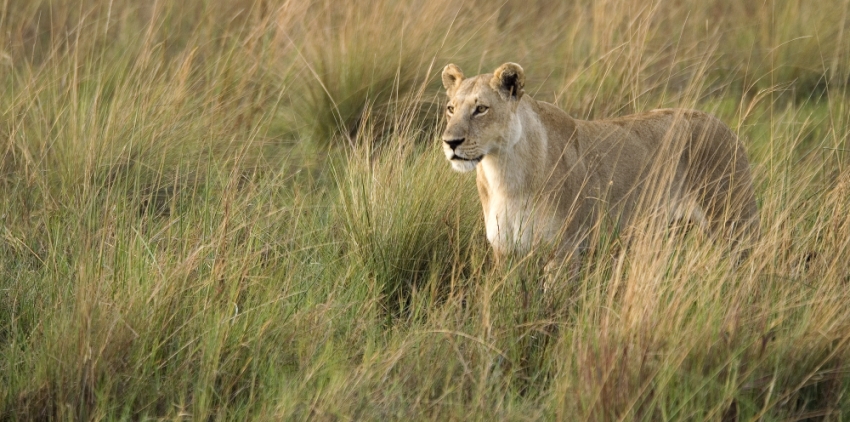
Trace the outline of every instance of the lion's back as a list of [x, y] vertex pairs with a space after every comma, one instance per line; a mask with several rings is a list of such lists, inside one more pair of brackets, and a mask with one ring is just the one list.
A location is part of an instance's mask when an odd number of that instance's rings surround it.
[[743, 145], [733, 131], [716, 117], [702, 111], [683, 109], [659, 109], [643, 113], [597, 121], [576, 121], [577, 127], [578, 143], [584, 151], [583, 158], [592, 162], [601, 182], [607, 182], [608, 198], [614, 202], [636, 202], [635, 196], [651, 187], [664, 187], [672, 192], [672, 196], [693, 198], [699, 203], [711, 226], [717, 229], [724, 227], [738, 231], [754, 232], [758, 230], [758, 212], [749, 165]]

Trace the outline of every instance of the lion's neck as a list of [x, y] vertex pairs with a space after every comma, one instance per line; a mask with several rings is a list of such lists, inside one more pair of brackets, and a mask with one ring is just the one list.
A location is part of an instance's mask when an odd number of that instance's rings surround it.
[[522, 102], [516, 112], [517, 115], [524, 114], [523, 118], [516, 116], [508, 132], [506, 146], [485, 156], [478, 168], [478, 172], [482, 172], [492, 190], [496, 193], [501, 193], [512, 198], [532, 194], [538, 189], [539, 177], [540, 170], [547, 166], [546, 145], [548, 140], [542, 124], [530, 104]]
[[541, 168], [545, 168], [547, 159], [545, 155], [547, 139], [540, 120], [528, 104], [521, 104], [517, 112], [528, 114], [522, 119], [515, 119], [510, 132], [509, 147], [501, 149], [485, 156], [477, 169], [479, 189], [485, 216], [488, 239], [497, 251], [504, 253], [528, 251], [537, 236], [534, 232], [532, 221], [536, 196], [543, 187], [540, 175]]

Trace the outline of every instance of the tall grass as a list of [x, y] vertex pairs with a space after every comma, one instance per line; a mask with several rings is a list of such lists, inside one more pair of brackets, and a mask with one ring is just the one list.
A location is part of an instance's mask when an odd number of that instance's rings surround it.
[[[763, 420], [844, 419], [850, 412], [850, 171], [848, 165], [850, 58], [850, 1], [745, 3], [726, 0], [661, 2], [508, 0], [504, 2], [380, 1], [371, 3], [318, 1], [134, 2], [127, 0], [43, 1], [0, 3], [0, 419], [359, 419]], [[458, 63], [468, 75], [490, 71], [506, 60], [521, 63], [528, 74], [527, 91], [536, 98], [554, 102], [578, 118], [597, 118], [662, 107], [694, 107], [715, 113], [736, 130], [748, 149], [757, 185], [763, 235], [746, 260], [734, 267], [722, 247], [698, 232], [680, 236], [650, 230], [626, 246], [602, 232], [577, 272], [568, 271], [543, 294], [538, 276], [520, 261], [503, 268], [491, 265], [473, 179], [450, 171], [436, 140], [441, 129], [439, 71], [448, 62]]]

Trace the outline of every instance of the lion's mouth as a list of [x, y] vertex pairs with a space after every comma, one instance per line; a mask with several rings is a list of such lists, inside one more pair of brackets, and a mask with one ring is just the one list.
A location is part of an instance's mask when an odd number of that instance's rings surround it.
[[467, 158], [461, 157], [456, 154], [452, 156], [451, 160], [465, 161], [470, 162], [477, 164], [479, 162], [483, 159], [484, 155], [474, 158]]

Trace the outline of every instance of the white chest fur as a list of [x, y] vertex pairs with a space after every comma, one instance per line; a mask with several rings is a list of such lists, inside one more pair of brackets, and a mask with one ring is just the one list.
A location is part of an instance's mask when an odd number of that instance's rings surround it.
[[532, 210], [526, 206], [505, 200], [492, 198], [486, 218], [486, 230], [488, 240], [494, 249], [502, 253], [519, 254], [527, 253], [533, 247], [535, 227]]
[[516, 183], [503, 173], [497, 162], [486, 157], [481, 164], [488, 187], [489, 198], [486, 209], [484, 210], [487, 236], [489, 242], [497, 252], [511, 254], [523, 254], [528, 252], [543, 233], [539, 232], [540, 224], [536, 222], [537, 218], [532, 198], [527, 194], [517, 194], [511, 185]]

